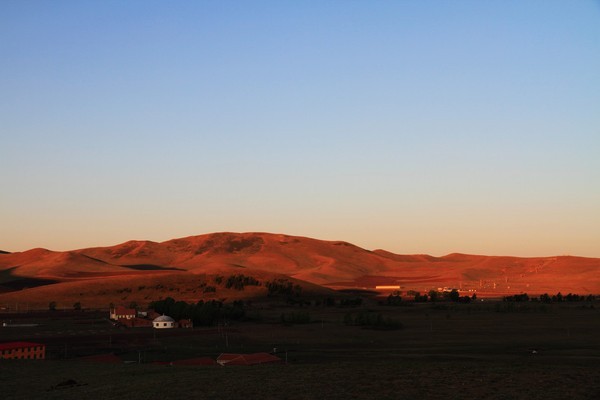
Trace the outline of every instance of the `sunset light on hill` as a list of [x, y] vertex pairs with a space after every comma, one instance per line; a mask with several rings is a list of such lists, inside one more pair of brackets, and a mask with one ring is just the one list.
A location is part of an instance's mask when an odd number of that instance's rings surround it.
[[0, 0], [0, 364], [3, 400], [172, 399], [462, 399], [591, 400], [600, 396], [600, 0], [526, 0]]

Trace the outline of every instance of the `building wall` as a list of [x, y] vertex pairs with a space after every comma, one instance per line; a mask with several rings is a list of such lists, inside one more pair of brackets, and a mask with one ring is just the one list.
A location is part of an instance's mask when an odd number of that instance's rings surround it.
[[43, 345], [32, 347], [26, 347], [0, 350], [0, 359], [45, 359], [45, 346]]
[[154, 322], [153, 324], [155, 329], [164, 329], [173, 328], [175, 327], [175, 323], [173, 322]]

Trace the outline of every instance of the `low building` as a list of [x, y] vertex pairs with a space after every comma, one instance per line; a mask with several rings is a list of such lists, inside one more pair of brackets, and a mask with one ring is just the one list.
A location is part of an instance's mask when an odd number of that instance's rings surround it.
[[153, 327], [156, 329], [165, 329], [174, 328], [176, 327], [176, 323], [174, 319], [168, 316], [164, 315], [163, 315], [156, 318], [152, 321]]
[[193, 328], [193, 321], [189, 319], [183, 319], [178, 321], [178, 324], [180, 328]]
[[124, 326], [131, 328], [140, 327], [152, 327], [153, 325], [153, 321], [147, 319], [141, 318], [139, 318], [135, 317], [137, 318], [123, 319], [119, 319], [118, 322]]
[[127, 308], [120, 306], [113, 308], [110, 309], [110, 319], [114, 320], [135, 318], [137, 316], [137, 312], [135, 309]]
[[5, 343], [0, 343], [0, 359], [45, 359], [45, 353], [46, 349], [44, 344], [28, 342], [9, 342]]

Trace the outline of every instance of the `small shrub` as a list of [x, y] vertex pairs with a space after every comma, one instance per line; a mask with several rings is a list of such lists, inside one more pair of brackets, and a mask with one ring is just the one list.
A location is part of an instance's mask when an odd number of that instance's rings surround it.
[[216, 287], [214, 286], [205, 286], [203, 290], [203, 293], [212, 293], [216, 292]]

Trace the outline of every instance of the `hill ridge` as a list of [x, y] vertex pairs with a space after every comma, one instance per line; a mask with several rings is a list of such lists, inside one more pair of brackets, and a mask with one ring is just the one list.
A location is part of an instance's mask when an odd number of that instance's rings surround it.
[[491, 256], [453, 253], [440, 257], [423, 254], [397, 254], [382, 249], [368, 250], [348, 242], [337, 240], [322, 240], [306, 237], [264, 232], [215, 232], [157, 242], [146, 240], [131, 240], [112, 246], [94, 247], [58, 252], [40, 248], [14, 253], [0, 253], [0, 283], [28, 279], [43, 282], [62, 282], [85, 281], [91, 285], [109, 277], [112, 281], [134, 282], [144, 276], [151, 276], [159, 280], [170, 274], [182, 274], [190, 278], [214, 274], [276, 274], [328, 288], [361, 288], [374, 289], [378, 285], [397, 286], [404, 290], [426, 291], [440, 287], [455, 287], [466, 291], [489, 292], [497, 295], [526, 292], [533, 293], [553, 292], [600, 293], [600, 259], [571, 256], [531, 257]]

